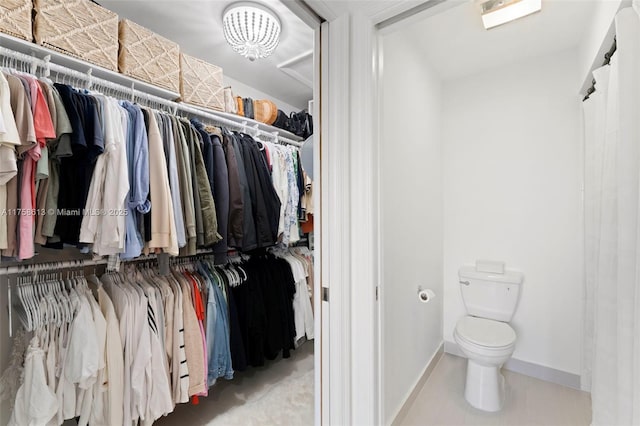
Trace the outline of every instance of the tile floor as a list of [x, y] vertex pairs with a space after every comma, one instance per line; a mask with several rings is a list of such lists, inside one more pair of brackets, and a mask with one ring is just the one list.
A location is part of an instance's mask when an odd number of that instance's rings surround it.
[[464, 391], [466, 368], [466, 359], [448, 354], [444, 354], [404, 418], [398, 424], [407, 426], [464, 425], [519, 426], [531, 425], [560, 426], [589, 425], [591, 420], [591, 401], [588, 393], [565, 387], [508, 371], [503, 370], [506, 382], [507, 394], [503, 411], [496, 413], [486, 413], [473, 408], [464, 400]]
[[194, 406], [190, 404], [179, 404], [174, 412], [156, 422], [153, 426], [212, 426], [251, 425], [314, 426], [314, 379], [313, 375], [314, 359], [313, 341], [305, 343], [292, 353], [292, 357], [288, 359], [279, 358], [260, 368], [250, 368], [244, 372], [236, 374], [234, 379], [230, 381], [221, 380], [210, 389], [210, 395], [206, 398], [200, 398], [200, 404]]

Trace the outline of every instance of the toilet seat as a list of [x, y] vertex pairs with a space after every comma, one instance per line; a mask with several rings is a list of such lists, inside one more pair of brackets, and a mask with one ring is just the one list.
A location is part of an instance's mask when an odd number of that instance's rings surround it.
[[458, 321], [455, 330], [458, 338], [468, 344], [488, 350], [501, 350], [514, 346], [516, 339], [516, 332], [506, 323], [488, 319], [469, 316], [465, 316]]

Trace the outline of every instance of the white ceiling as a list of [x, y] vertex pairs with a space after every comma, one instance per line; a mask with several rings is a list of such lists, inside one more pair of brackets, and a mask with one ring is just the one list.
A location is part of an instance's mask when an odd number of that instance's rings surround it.
[[459, 4], [442, 12], [419, 21], [401, 29], [421, 47], [429, 61], [445, 82], [528, 58], [535, 57], [576, 47], [582, 40], [591, 22], [596, 4], [595, 0], [543, 0], [541, 12], [535, 14], [487, 31], [483, 28], [479, 8], [473, 1], [447, 0]]
[[[222, 27], [222, 15], [225, 8], [235, 0], [102, 0], [97, 0], [101, 5], [117, 13], [121, 17], [129, 19], [179, 44], [183, 52], [222, 67], [225, 75], [292, 105], [304, 108], [313, 96], [312, 89], [307, 83], [313, 81], [312, 55], [303, 55], [313, 50], [314, 36], [313, 30], [289, 10], [284, 4], [277, 0], [251, 0], [266, 5], [278, 15], [282, 24], [281, 41], [275, 52], [269, 57], [252, 62], [234, 52], [224, 39]], [[279, 69], [278, 65], [289, 62], [294, 62], [286, 69]], [[301, 60], [293, 61], [301, 56], [305, 57]]]

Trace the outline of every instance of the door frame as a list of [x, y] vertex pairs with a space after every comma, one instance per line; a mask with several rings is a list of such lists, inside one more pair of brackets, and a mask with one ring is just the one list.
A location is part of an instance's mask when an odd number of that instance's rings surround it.
[[[319, 184], [315, 186], [317, 212], [315, 235], [316, 258], [315, 301], [316, 322], [315, 357], [315, 421], [316, 425], [376, 425], [381, 423], [380, 360], [378, 281], [379, 248], [378, 239], [378, 135], [375, 117], [377, 113], [377, 30], [372, 20], [363, 14], [354, 13], [332, 14], [330, 10], [321, 10], [326, 19], [317, 14], [301, 0], [283, 2], [315, 30], [314, 68], [314, 123], [319, 131], [315, 136], [315, 164], [320, 165]], [[321, 300], [324, 288], [329, 297], [327, 301]]]
[[379, 349], [378, 322], [379, 303], [377, 299], [379, 252], [378, 236], [377, 133], [375, 129], [377, 102], [376, 29], [371, 20], [363, 14], [346, 13], [332, 19], [322, 26], [328, 33], [328, 43], [322, 45], [322, 62], [327, 61], [327, 72], [321, 76], [323, 113], [321, 117], [322, 125], [321, 167], [322, 171], [322, 215], [321, 219], [322, 245], [322, 286], [329, 289], [328, 314], [329, 329], [321, 332], [328, 333], [329, 359], [322, 359], [323, 368], [328, 368], [328, 389], [328, 400], [323, 402], [322, 412], [326, 413], [325, 403], [330, 407], [328, 416], [323, 415], [322, 424], [380, 425]]

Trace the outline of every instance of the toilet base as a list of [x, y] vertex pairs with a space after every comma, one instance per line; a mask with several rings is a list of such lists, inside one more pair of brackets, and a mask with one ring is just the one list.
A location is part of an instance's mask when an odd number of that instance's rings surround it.
[[501, 411], [504, 401], [504, 378], [500, 371], [502, 365], [494, 366], [490, 366], [482, 365], [468, 358], [466, 383], [465, 390], [465, 399], [474, 407], [480, 410], [491, 412]]

